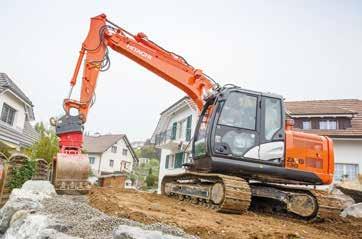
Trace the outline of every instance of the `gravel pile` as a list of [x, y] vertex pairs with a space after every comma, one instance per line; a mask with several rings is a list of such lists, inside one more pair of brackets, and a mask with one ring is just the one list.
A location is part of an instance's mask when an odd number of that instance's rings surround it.
[[156, 230], [168, 234], [185, 238], [196, 238], [193, 236], [188, 235], [181, 229], [159, 223], [148, 225], [146, 225], [127, 219], [109, 216], [88, 205], [87, 198], [84, 196], [68, 196], [60, 195], [43, 201], [42, 203], [44, 207], [38, 213], [48, 215], [50, 218], [55, 219], [57, 223], [54, 224], [54, 229], [69, 235], [87, 239], [100, 238], [112, 238], [112, 231], [119, 225], [124, 225], [140, 227], [146, 230]]

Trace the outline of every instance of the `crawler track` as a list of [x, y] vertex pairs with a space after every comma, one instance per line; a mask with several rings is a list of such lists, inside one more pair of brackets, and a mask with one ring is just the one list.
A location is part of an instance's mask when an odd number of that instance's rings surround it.
[[325, 191], [315, 190], [311, 190], [311, 192], [317, 199], [319, 207], [318, 214], [319, 218], [337, 218], [339, 217], [341, 212], [345, 207], [345, 206], [342, 201], [335, 196]]
[[[219, 212], [239, 214], [248, 210], [251, 202], [251, 193], [249, 185], [245, 180], [238, 177], [227, 176], [218, 174], [188, 173], [184, 174], [165, 177], [162, 183], [162, 193], [167, 196], [179, 198], [181, 200], [188, 200], [195, 204], [198, 204], [215, 210]], [[191, 189], [191, 191], [186, 189]]]
[[252, 196], [269, 198], [279, 200], [284, 206], [285, 210], [300, 218], [307, 220], [313, 219], [317, 217], [322, 218], [334, 218], [338, 217], [344, 206], [341, 200], [325, 191], [313, 190], [298, 187], [268, 184], [250, 184], [242, 178], [218, 174], [194, 173], [186, 173], [177, 175], [165, 176], [162, 183], [162, 194], [171, 197], [183, 200], [209, 208], [219, 212], [228, 213], [239, 214], [248, 210], [250, 206]]

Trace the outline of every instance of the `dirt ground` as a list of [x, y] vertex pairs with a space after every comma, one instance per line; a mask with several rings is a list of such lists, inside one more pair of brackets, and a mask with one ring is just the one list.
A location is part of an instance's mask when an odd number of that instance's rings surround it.
[[202, 238], [214, 239], [219, 238], [284, 238], [319, 238], [338, 239], [358, 238], [362, 238], [362, 219], [342, 218], [313, 222], [308, 222], [286, 216], [250, 211], [241, 215], [234, 215], [218, 213], [200, 206], [154, 194], [129, 190], [105, 188], [94, 188], [89, 195], [90, 204], [94, 207], [110, 215], [118, 216], [128, 218], [140, 222], [148, 224], [159, 222], [179, 227], [183, 229], [189, 234], [196, 235]]

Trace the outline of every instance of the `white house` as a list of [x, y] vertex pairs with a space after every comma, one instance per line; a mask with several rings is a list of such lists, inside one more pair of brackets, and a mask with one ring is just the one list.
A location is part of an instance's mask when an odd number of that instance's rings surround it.
[[164, 175], [182, 173], [184, 170], [181, 165], [189, 159], [191, 148], [190, 142], [197, 122], [198, 117], [196, 107], [190, 100], [188, 97], [184, 97], [162, 112], [159, 121], [150, 141], [155, 143], [157, 147], [161, 149], [160, 165], [158, 191], [160, 193], [160, 183]]
[[0, 105], [1, 109], [0, 122], [0, 147], [6, 147], [18, 150], [29, 147], [40, 137], [31, 124], [29, 123], [35, 119], [33, 109], [33, 105], [31, 101], [17, 85], [4, 73], [0, 73]]
[[85, 136], [84, 143], [84, 149], [88, 155], [91, 168], [93, 173], [97, 176], [108, 174], [123, 173], [132, 171], [134, 165], [138, 163], [138, 159], [133, 149], [128, 140], [126, 135], [122, 134], [117, 134], [113, 135], [109, 134], [110, 135]]
[[[333, 100], [311, 101], [286, 102], [286, 107], [289, 114], [295, 121], [295, 126], [296, 130], [301, 130], [312, 133], [329, 136], [333, 139], [335, 156], [335, 180], [351, 180], [355, 179], [362, 174], [362, 100]], [[193, 134], [197, 121], [198, 114], [195, 105], [186, 97], [184, 97], [161, 113], [160, 119], [151, 139], [161, 151], [158, 192], [160, 192], [160, 184], [164, 175], [181, 173], [185, 170], [180, 166], [186, 160], [191, 149], [191, 145], [184, 151]], [[186, 124], [188, 116], [192, 118], [190, 127]], [[181, 152], [186, 151], [186, 155]], [[191, 129], [191, 132], [186, 131]]]

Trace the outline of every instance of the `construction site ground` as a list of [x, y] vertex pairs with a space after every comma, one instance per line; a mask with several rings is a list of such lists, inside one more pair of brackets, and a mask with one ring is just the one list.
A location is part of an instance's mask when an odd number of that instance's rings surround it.
[[142, 223], [149, 224], [158, 222], [174, 226], [181, 228], [190, 234], [204, 238], [214, 239], [215, 238], [327, 238], [332, 239], [362, 238], [362, 219], [336, 217], [328, 220], [317, 220], [309, 222], [286, 215], [278, 215], [270, 213], [257, 211], [249, 211], [240, 215], [219, 213], [198, 205], [193, 205], [189, 203], [153, 193], [141, 192], [133, 190], [116, 189], [108, 188], [93, 188], [89, 196], [89, 201], [91, 205], [109, 215], [128, 218]]

